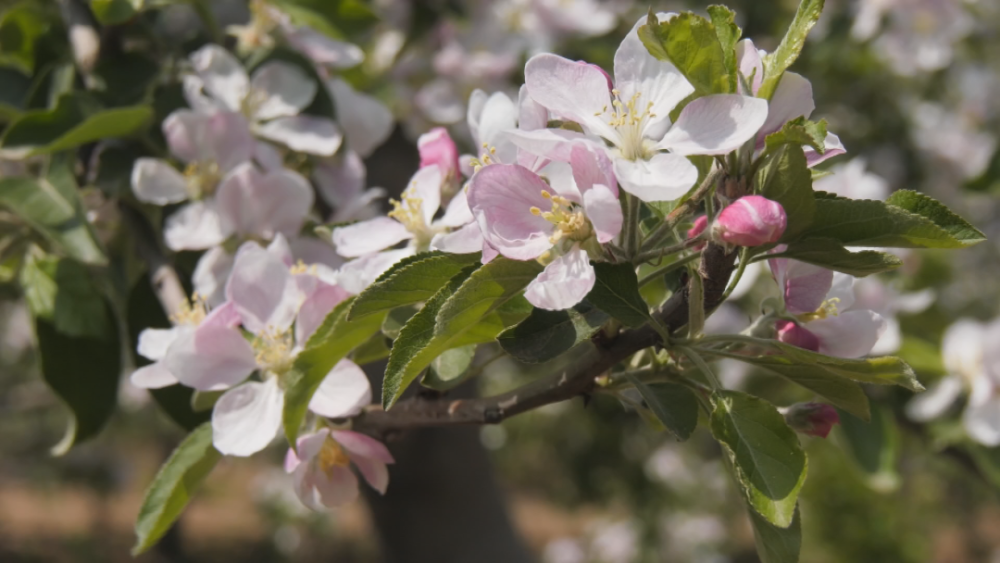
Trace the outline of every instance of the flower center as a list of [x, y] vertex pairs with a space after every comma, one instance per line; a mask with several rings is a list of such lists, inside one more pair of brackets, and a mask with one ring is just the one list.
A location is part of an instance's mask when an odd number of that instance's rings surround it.
[[[642, 92], [637, 92], [627, 101], [623, 102], [618, 89], [612, 89], [613, 98], [608, 124], [616, 129], [621, 138], [619, 149], [623, 158], [630, 160], [637, 160], [649, 158], [650, 154], [643, 134], [648, 120], [657, 117], [651, 110], [654, 102], [650, 101], [643, 108], [639, 102]], [[595, 116], [600, 116], [609, 113], [607, 105]]]
[[478, 159], [474, 158], [469, 162], [472, 167], [475, 174], [484, 167], [495, 163], [494, 162], [493, 158], [496, 152], [496, 147], [489, 146], [488, 143], [482, 143], [483, 151]]
[[435, 233], [425, 222], [422, 211], [423, 199], [415, 196], [408, 190], [403, 192], [401, 201], [390, 198], [389, 202], [393, 208], [387, 215], [400, 222], [408, 231], [414, 235], [414, 243], [418, 249], [425, 250], [429, 245]]
[[581, 241], [590, 237], [592, 233], [591, 226], [582, 209], [562, 196], [554, 195], [543, 189], [540, 195], [551, 202], [551, 211], [542, 211], [537, 207], [531, 207], [530, 211], [534, 216], [539, 216], [555, 225], [555, 229], [549, 240], [554, 245], [564, 238], [576, 241]]
[[177, 325], [197, 326], [204, 320], [207, 315], [207, 304], [205, 298], [194, 292], [190, 301], [186, 301], [180, 305], [179, 311], [170, 316], [170, 320]]
[[303, 260], [299, 259], [296, 263], [289, 268], [290, 275], [296, 275], [307, 274], [315, 276], [318, 275], [318, 269], [316, 265], [306, 265]]
[[324, 472], [328, 474], [336, 467], [345, 467], [349, 465], [349, 458], [342, 448], [336, 441], [329, 437], [327, 437], [323, 444], [317, 457], [319, 466]]
[[805, 313], [797, 316], [798, 319], [803, 322], [808, 322], [814, 320], [824, 319], [830, 316], [838, 316], [839, 314], [837, 303], [841, 302], [839, 298], [834, 297], [824, 301], [818, 309], [811, 313]]
[[264, 103], [268, 100], [269, 96], [267, 92], [260, 89], [251, 88], [241, 103], [241, 113], [249, 120], [253, 121], [257, 112]]
[[268, 327], [253, 339], [251, 345], [256, 353], [255, 358], [257, 364], [264, 371], [268, 371], [280, 375], [287, 371], [291, 366], [294, 358], [291, 352], [294, 346], [292, 334], [290, 330], [280, 331]]
[[198, 200], [211, 195], [214, 191], [221, 178], [221, 173], [217, 163], [208, 161], [196, 161], [188, 164], [183, 173], [186, 180], [186, 186], [189, 197], [193, 200]]

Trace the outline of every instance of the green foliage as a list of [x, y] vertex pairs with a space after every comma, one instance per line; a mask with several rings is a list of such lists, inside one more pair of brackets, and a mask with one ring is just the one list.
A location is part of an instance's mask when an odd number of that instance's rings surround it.
[[151, 547], [166, 533], [219, 460], [222, 455], [212, 446], [212, 429], [210, 424], [205, 423], [190, 433], [160, 469], [147, 491], [137, 519], [135, 529], [137, 540], [132, 552], [133, 556], [137, 556]]
[[775, 52], [764, 57], [764, 77], [757, 95], [768, 100], [772, 97], [785, 71], [795, 62], [803, 48], [807, 35], [818, 20], [824, 7], [824, 0], [801, 0], [793, 21]]
[[115, 25], [123, 23], [127, 21], [137, 14], [142, 8], [144, 0], [91, 0], [90, 3], [91, 10], [98, 22], [104, 25]]
[[766, 162], [758, 171], [756, 177], [756, 186], [759, 194], [781, 204], [786, 214], [787, 223], [782, 242], [793, 240], [812, 223], [814, 217], [817, 213], [817, 206], [813, 192], [811, 176], [803, 150], [800, 146], [785, 144], [770, 155]]
[[724, 445], [734, 465], [737, 481], [752, 508], [772, 524], [780, 528], [789, 528], [793, 523], [798, 495], [807, 473], [807, 460], [794, 431], [787, 426], [782, 415], [767, 401], [737, 391], [718, 391], [715, 396], [715, 404], [711, 417], [711, 428], [714, 437]]
[[35, 69], [36, 57], [36, 42], [48, 31], [49, 25], [39, 5], [29, 1], [23, 1], [4, 11], [0, 18], [0, 64], [15, 68], [26, 75], [31, 75]]
[[767, 151], [773, 151], [785, 144], [805, 145], [810, 146], [821, 154], [825, 151], [825, 139], [827, 135], [827, 123], [825, 119], [818, 122], [809, 121], [804, 117], [798, 117], [786, 122], [779, 131], [767, 135], [765, 142]]
[[614, 264], [605, 262], [593, 263], [596, 279], [593, 289], [588, 293], [586, 300], [601, 310], [630, 327], [637, 327], [646, 324], [650, 319], [648, 307], [639, 292], [637, 275], [633, 266], [627, 263]]
[[867, 250], [855, 252], [850, 251], [835, 239], [813, 238], [790, 242], [782, 252], [767, 255], [767, 259], [780, 257], [793, 259], [857, 277], [863, 277], [873, 274], [890, 271], [902, 265], [902, 261], [896, 255], [875, 251]]
[[569, 309], [561, 311], [551, 311], [535, 308], [525, 320], [501, 333], [496, 339], [506, 352], [519, 361], [527, 363], [541, 363], [555, 358], [596, 334], [610, 318], [606, 313], [585, 300]]
[[864, 475], [867, 483], [874, 489], [880, 491], [891, 491], [899, 485], [899, 477], [896, 471], [899, 451], [899, 442], [898, 429], [891, 413], [884, 406], [874, 409], [870, 422], [860, 419], [847, 412], [839, 411], [840, 427], [836, 435], [839, 441]]
[[886, 204], [894, 206], [925, 218], [944, 230], [953, 238], [963, 243], [964, 247], [987, 240], [984, 234], [945, 206], [932, 198], [921, 193], [910, 190], [897, 190], [887, 199]]
[[755, 543], [761, 563], [798, 563], [802, 540], [801, 521], [798, 509], [796, 509], [791, 525], [786, 528], [782, 528], [774, 525], [750, 508], [749, 514], [754, 534]]
[[56, 330], [67, 336], [106, 339], [111, 335], [111, 323], [102, 293], [96, 285], [86, 267], [75, 261], [44, 254], [34, 247], [28, 254], [22, 266], [20, 280], [28, 306], [34, 316], [52, 323]]
[[727, 66], [727, 56], [720, 42], [720, 34], [725, 37], [732, 35], [733, 31], [730, 26], [718, 33], [711, 21], [690, 12], [681, 13], [666, 21], [659, 22], [651, 10], [646, 24], [639, 28], [638, 33], [641, 40], [652, 55], [658, 59], [671, 62], [687, 79], [694, 86], [696, 94], [701, 95], [733, 92], [735, 87], [735, 77], [730, 75]]
[[443, 391], [453, 388], [466, 380], [466, 376], [471, 374], [470, 367], [475, 355], [477, 346], [473, 344], [446, 350], [433, 360], [422, 381], [422, 385], [434, 389]]
[[466, 267], [479, 261], [479, 254], [469, 254], [461, 255], [438, 252], [428, 252], [405, 258], [396, 263], [358, 296], [348, 312], [348, 318], [352, 320], [371, 314], [402, 306], [415, 304], [429, 299], [450, 279]]
[[738, 92], [737, 83], [739, 79], [739, 74], [735, 48], [741, 36], [742, 31], [735, 22], [735, 13], [727, 7], [718, 5], [711, 5], [707, 9], [723, 52], [725, 65], [730, 81], [730, 92]]
[[683, 385], [672, 383], [654, 383], [646, 384], [634, 376], [626, 375], [627, 379], [633, 384], [642, 397], [646, 405], [663, 425], [669, 431], [682, 441], [687, 440], [691, 435], [697, 426], [699, 401], [692, 391]]

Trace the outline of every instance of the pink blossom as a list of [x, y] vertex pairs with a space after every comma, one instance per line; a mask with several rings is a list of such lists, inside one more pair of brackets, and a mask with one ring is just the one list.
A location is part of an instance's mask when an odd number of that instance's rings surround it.
[[314, 510], [338, 507], [356, 499], [359, 493], [357, 479], [350, 469], [350, 463], [354, 466], [369, 485], [381, 494], [386, 493], [389, 477], [387, 465], [395, 462], [392, 455], [382, 443], [365, 435], [353, 431], [322, 428], [316, 432], [300, 436], [294, 449], [289, 448], [285, 460], [285, 471], [293, 475], [295, 493], [305, 505]]
[[459, 166], [458, 157], [458, 149], [445, 128], [437, 127], [419, 137], [417, 143], [420, 156], [420, 167], [437, 166], [444, 178], [453, 180], [457, 179]]
[[826, 404], [811, 402], [794, 404], [786, 408], [783, 413], [786, 423], [795, 431], [817, 437], [826, 438], [834, 425], [840, 422], [839, 416], [835, 408]]
[[[703, 215], [694, 220], [692, 227], [687, 232], [687, 238], [692, 239], [702, 234], [708, 226], [708, 220], [707, 216]], [[705, 243], [701, 243], [692, 248], [696, 251], [703, 250], [706, 245]]]
[[779, 203], [757, 195], [748, 195], [740, 198], [722, 210], [713, 224], [712, 233], [715, 239], [733, 245], [751, 247], [777, 242], [785, 231], [787, 220], [783, 207]]

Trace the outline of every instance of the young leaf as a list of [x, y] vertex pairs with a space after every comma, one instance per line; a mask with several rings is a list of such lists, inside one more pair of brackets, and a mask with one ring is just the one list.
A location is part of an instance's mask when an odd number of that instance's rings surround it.
[[633, 266], [627, 263], [614, 264], [605, 262], [594, 263], [596, 278], [595, 285], [585, 299], [592, 304], [629, 327], [636, 327], [644, 325], [650, 320], [649, 309], [639, 292], [637, 275]]
[[715, 406], [711, 416], [711, 428], [713, 435], [727, 450], [735, 466], [738, 480], [751, 506], [769, 522], [780, 528], [787, 528], [792, 525], [798, 496], [807, 472], [807, 460], [794, 431], [788, 427], [782, 416], [773, 405], [757, 397], [734, 391], [719, 391], [715, 397]]
[[476, 351], [476, 345], [472, 344], [447, 350], [433, 360], [422, 382], [423, 386], [442, 391], [452, 389], [467, 379], [463, 376], [468, 373]]
[[758, 555], [761, 563], [798, 563], [801, 546], [801, 526], [799, 510], [796, 508], [791, 525], [785, 529], [773, 525], [751, 508], [749, 514], [753, 530]]
[[735, 13], [727, 7], [718, 5], [711, 5], [707, 9], [723, 52], [725, 65], [730, 81], [730, 92], [737, 92], [738, 69], [736, 58], [735, 47], [741, 36], [742, 31], [735, 23]]
[[627, 379], [633, 384], [640, 394], [648, 407], [662, 424], [681, 441], [686, 441], [697, 427], [699, 406], [697, 398], [691, 390], [681, 385], [672, 383], [658, 383], [646, 384], [634, 376], [626, 375]]
[[778, 47], [775, 51], [764, 58], [764, 64], [765, 72], [763, 81], [757, 95], [766, 99], [771, 99], [785, 71], [794, 63], [802, 49], [809, 32], [819, 19], [824, 5], [824, 0], [801, 0], [794, 19]]
[[811, 175], [802, 147], [793, 145], [784, 145], [769, 157], [768, 162], [757, 172], [756, 183], [759, 194], [781, 204], [786, 214], [787, 224], [782, 241], [795, 240], [796, 236], [808, 227], [813, 221], [817, 207], [812, 188]]
[[513, 298], [522, 294], [525, 287], [542, 271], [543, 267], [535, 261], [524, 261], [510, 260], [502, 257], [493, 260], [472, 273], [469, 278], [454, 295], [444, 302], [436, 319], [435, 335], [452, 337], [469, 328]]
[[955, 213], [939, 202], [928, 196], [911, 190], [897, 190], [887, 199], [886, 204], [901, 208], [927, 219], [950, 234], [955, 239], [961, 241], [967, 246], [987, 240], [984, 234]]
[[371, 285], [358, 295], [348, 313], [348, 319], [353, 320], [368, 315], [394, 308], [417, 303], [429, 299], [450, 279], [465, 267], [479, 261], [479, 254], [469, 254], [461, 255], [436, 252], [418, 254], [399, 261], [383, 274]]
[[286, 381], [284, 405], [282, 417], [285, 435], [289, 443], [294, 447], [310, 401], [319, 386], [335, 365], [357, 347], [363, 344], [379, 331], [384, 314], [376, 314], [352, 321], [346, 318], [346, 312], [351, 305], [353, 299], [348, 299], [337, 305], [327, 316], [323, 323], [308, 340], [303, 351], [298, 354]]
[[540, 363], [553, 359], [594, 335], [610, 317], [605, 313], [585, 300], [572, 308], [561, 311], [551, 311], [535, 308], [525, 320], [500, 334], [497, 339], [501, 347], [514, 358], [524, 363]]
[[671, 62], [695, 88], [696, 93], [703, 95], [733, 92], [734, 82], [728, 71], [724, 52], [715, 28], [709, 20], [688, 11], [677, 15], [666, 21], [661, 22], [651, 13], [646, 24], [639, 28], [638, 33], [641, 40], [651, 54], [658, 59]]
[[827, 135], [827, 123], [825, 119], [815, 123], [802, 117], [798, 117], [785, 123], [782, 129], [766, 136], [766, 151], [773, 151], [782, 145], [789, 144], [812, 147], [821, 154], [825, 151], [825, 139]]
[[892, 270], [902, 265], [902, 261], [894, 255], [881, 252], [868, 250], [852, 252], [847, 249], [839, 242], [834, 239], [818, 238], [810, 238], [789, 243], [783, 252], [766, 255], [768, 259], [777, 257], [790, 258], [854, 276], [861, 277]]
[[135, 528], [137, 541], [132, 551], [133, 556], [139, 555], [154, 545], [168, 530], [183, 510], [201, 484], [222, 456], [212, 445], [212, 427], [208, 422], [193, 430], [175, 450], [157, 474], [147, 491], [137, 519]]

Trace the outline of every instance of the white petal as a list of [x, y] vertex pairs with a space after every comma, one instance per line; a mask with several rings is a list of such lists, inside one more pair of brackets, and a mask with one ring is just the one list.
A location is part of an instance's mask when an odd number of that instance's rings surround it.
[[365, 289], [394, 264], [405, 257], [413, 255], [415, 251], [412, 247], [376, 253], [347, 262], [341, 269], [338, 278], [339, 285], [350, 293], [356, 295]]
[[147, 389], [158, 389], [179, 383], [177, 379], [161, 362], [156, 362], [135, 370], [130, 377], [131, 384], [137, 387]]
[[201, 390], [214, 390], [225, 389], [242, 381], [256, 368], [255, 355], [252, 347], [237, 329], [220, 326], [203, 326], [196, 329], [185, 330], [169, 348], [163, 362], [166, 368], [184, 385]]
[[404, 197], [414, 198], [420, 202], [421, 214], [424, 224], [429, 226], [440, 206], [442, 182], [443, 180], [440, 168], [436, 166], [428, 166], [420, 169], [414, 174], [403, 193]]
[[204, 201], [196, 201], [188, 204], [169, 216], [165, 221], [164, 238], [168, 247], [173, 251], [188, 250], [203, 250], [220, 244], [228, 237], [229, 233], [223, 226], [218, 212], [214, 202]]
[[289, 44], [310, 58], [314, 63], [331, 66], [336, 69], [352, 68], [364, 60], [364, 53], [360, 48], [352, 44], [336, 40], [305, 26], [292, 28], [288, 26], [285, 32], [285, 37]]
[[353, 205], [354, 201], [362, 196], [366, 182], [366, 168], [360, 156], [355, 151], [346, 151], [334, 158], [318, 162], [314, 168], [312, 176], [322, 198], [328, 203], [339, 210]]
[[956, 321], [945, 330], [942, 341], [942, 359], [945, 367], [949, 373], [965, 376], [969, 380], [977, 378], [983, 371], [984, 350], [988, 346], [985, 339], [986, 331], [986, 325], [975, 320], [962, 318]]
[[787, 121], [800, 117], [809, 117], [815, 108], [811, 83], [805, 77], [793, 72], [785, 72], [782, 76], [778, 85], [768, 105], [769, 110], [767, 118], [761, 129], [761, 134], [765, 135], [780, 130]]
[[238, 60], [221, 46], [209, 44], [192, 54], [191, 60], [196, 71], [204, 84], [204, 88], [217, 100], [222, 101], [230, 111], [238, 112], [247, 94], [249, 80], [247, 74]]
[[611, 99], [607, 78], [601, 71], [587, 64], [569, 60], [556, 55], [546, 53], [532, 57], [525, 66], [525, 82], [531, 97], [537, 102], [561, 118], [576, 121], [595, 134], [613, 140], [618, 138], [617, 132], [604, 120], [598, 115], [605, 111], [610, 111]]
[[569, 308], [583, 300], [593, 287], [596, 280], [596, 275], [587, 253], [575, 245], [571, 250], [548, 265], [526, 288], [525, 297], [533, 305], [539, 308], [551, 310], [561, 310]]
[[994, 447], [1000, 445], [1000, 399], [994, 382], [985, 377], [980, 377], [974, 381], [969, 403], [963, 415], [963, 421], [970, 438], [988, 447]]
[[548, 110], [531, 98], [525, 85], [522, 85], [519, 91], [517, 122], [517, 127], [524, 130], [533, 130], [546, 128], [548, 123]]
[[930, 386], [925, 392], [917, 394], [907, 403], [905, 411], [908, 417], [917, 422], [926, 422], [942, 416], [947, 410], [958, 398], [962, 392], [963, 386], [961, 379], [955, 376], [947, 376]]
[[591, 222], [596, 233], [598, 242], [607, 243], [620, 234], [623, 222], [622, 210], [617, 196], [607, 187], [601, 184], [595, 184], [583, 194], [583, 203], [587, 217]]
[[322, 156], [332, 156], [342, 144], [343, 136], [335, 123], [327, 118], [308, 115], [298, 115], [291, 117], [283, 117], [268, 122], [258, 127], [257, 132], [260, 136], [282, 144], [295, 151]]
[[300, 303], [296, 284], [285, 263], [255, 243], [249, 242], [243, 245], [237, 253], [232, 273], [226, 288], [226, 298], [234, 303], [242, 318], [244, 326], [256, 335], [267, 329], [281, 331], [287, 330], [291, 326]]
[[313, 203], [313, 191], [307, 180], [296, 172], [283, 168], [265, 175], [260, 173], [252, 163], [245, 163], [232, 171], [222, 182], [216, 195], [216, 201], [226, 229], [245, 236], [270, 239], [279, 234], [292, 235], [298, 232]]
[[670, 153], [656, 153], [648, 160], [640, 160], [632, 161], [618, 158], [614, 160], [614, 171], [621, 188], [646, 202], [674, 200], [682, 196], [694, 185], [698, 177], [697, 168], [683, 156]]
[[[308, 296], [299, 309], [296, 320], [295, 329], [296, 344], [300, 347], [305, 347], [308, 340], [335, 307], [351, 295], [341, 287], [318, 282], [318, 277], [310, 274], [302, 274], [295, 277], [299, 281], [313, 279], [313, 288], [307, 292]], [[306, 284], [299, 284], [301, 288]]]
[[434, 226], [447, 227], [460, 227], [474, 221], [474, 217], [468, 203], [466, 191], [462, 190], [457, 193], [449, 203], [443, 216], [438, 220], [434, 222]]
[[683, 108], [677, 120], [656, 147], [684, 155], [710, 155], [725, 154], [738, 148], [748, 140], [754, 137], [766, 119], [768, 112], [768, 105], [766, 100], [733, 94], [709, 95], [695, 100]]
[[500, 133], [517, 127], [518, 119], [518, 111], [511, 99], [501, 92], [496, 92], [487, 99], [479, 117], [476, 141], [478, 141], [477, 149], [481, 148], [483, 143], [487, 143], [490, 147], [496, 147], [500, 142]]
[[274, 438], [280, 428], [283, 405], [283, 394], [278, 385], [277, 379], [272, 377], [263, 382], [248, 382], [232, 389], [223, 394], [215, 405], [212, 416], [213, 442], [216, 449], [222, 454], [244, 457], [249, 456], [264, 449]]
[[363, 157], [367, 157], [379, 146], [387, 140], [393, 129], [394, 121], [393, 115], [385, 105], [374, 97], [355, 91], [349, 84], [337, 78], [327, 81], [327, 87], [332, 95], [337, 109], [337, 117], [351, 149]]
[[253, 117], [260, 121], [296, 115], [310, 104], [315, 96], [318, 87], [315, 81], [296, 66], [282, 61], [273, 61], [263, 65], [254, 72], [250, 85], [254, 96], [262, 96], [262, 100], [255, 108]]
[[225, 301], [224, 291], [226, 282], [232, 270], [235, 257], [220, 246], [209, 248], [200, 258], [192, 276], [192, 282], [195, 293], [203, 297], [210, 307], [216, 307]]
[[165, 161], [152, 158], [138, 158], [134, 165], [131, 177], [131, 183], [137, 198], [141, 201], [161, 205], [181, 202], [188, 197], [185, 177]]
[[820, 353], [831, 356], [847, 358], [857, 358], [868, 354], [881, 335], [885, 328], [885, 322], [880, 315], [869, 310], [854, 310], [842, 312], [838, 315], [808, 322], [805, 327], [820, 339]]
[[461, 254], [480, 252], [484, 241], [480, 227], [478, 222], [472, 222], [455, 231], [446, 234], [440, 233], [434, 236], [431, 242], [430, 248], [450, 253]]
[[736, 56], [740, 72], [749, 84], [751, 88], [750, 92], [743, 91], [743, 84], [741, 80], [739, 83], [739, 93], [746, 95], [755, 95], [760, 87], [763, 77], [764, 70], [762, 60], [758, 51], [750, 39], [744, 39], [737, 44], [736, 49]]
[[413, 236], [402, 224], [388, 217], [377, 217], [369, 220], [334, 229], [332, 238], [339, 255], [349, 258], [364, 256], [390, 247]]
[[342, 418], [352, 416], [361, 412], [364, 407], [371, 403], [371, 388], [366, 375], [354, 362], [345, 359], [339, 361], [322, 382], [309, 403], [309, 410], [321, 416], [332, 418]]
[[159, 329], [149, 328], [142, 331], [139, 336], [137, 350], [139, 354], [151, 360], [157, 361], [162, 359], [166, 354], [168, 347], [175, 341], [179, 335], [179, 331], [175, 328], [167, 329]]

